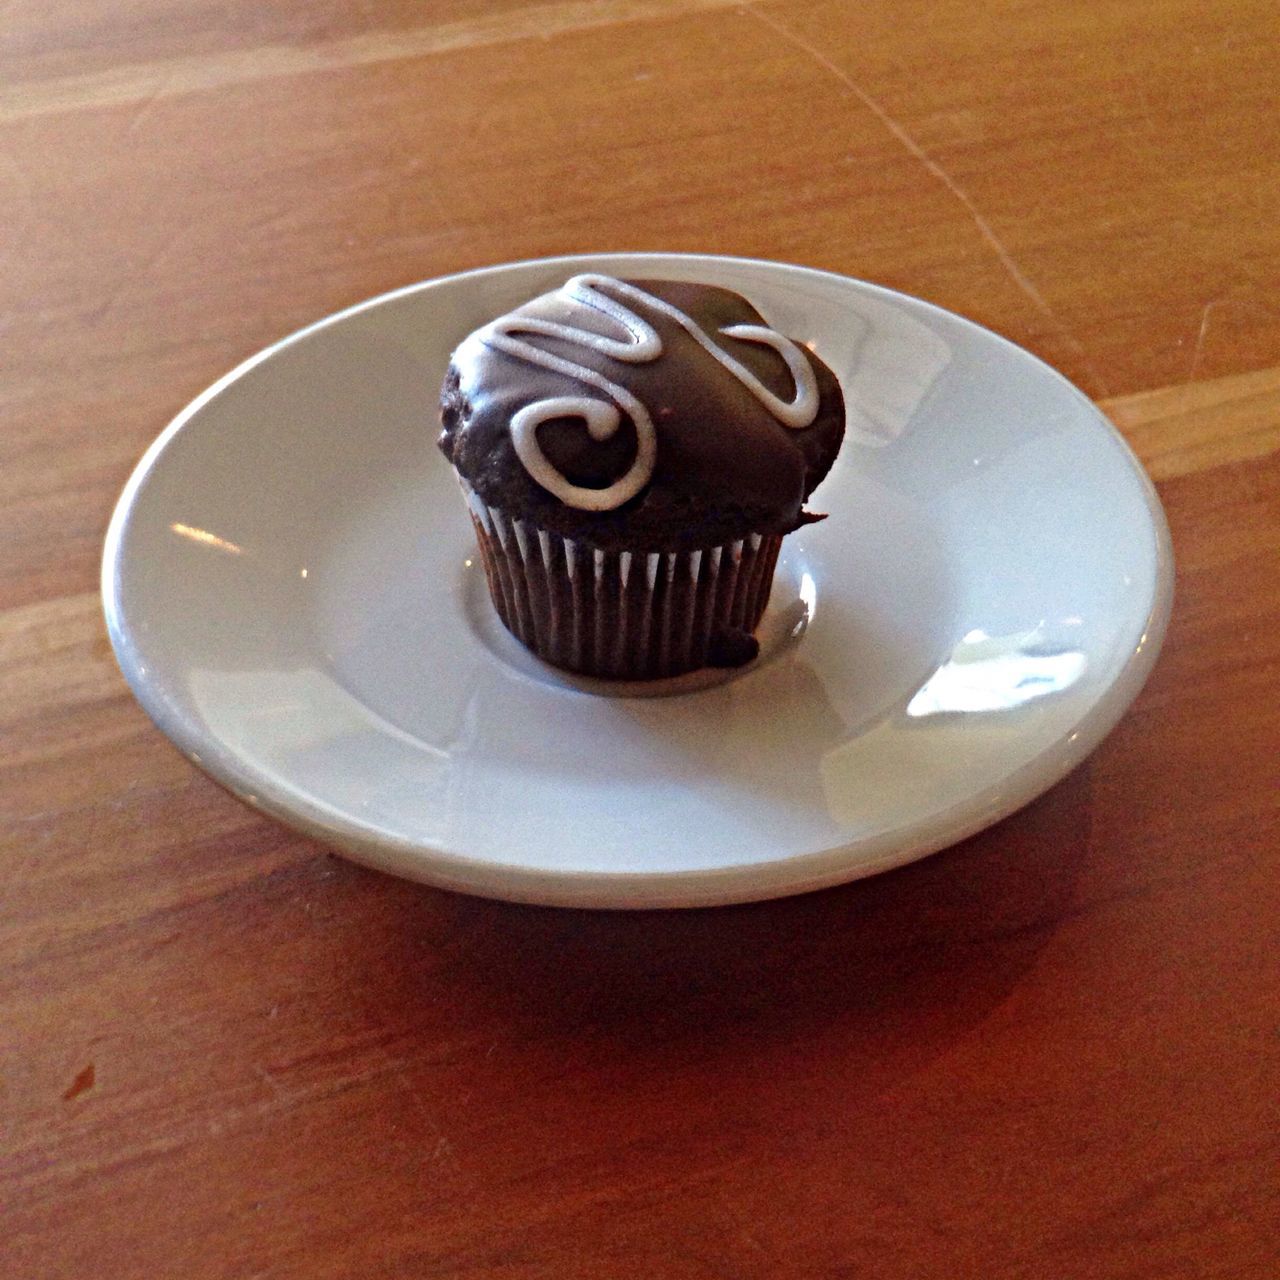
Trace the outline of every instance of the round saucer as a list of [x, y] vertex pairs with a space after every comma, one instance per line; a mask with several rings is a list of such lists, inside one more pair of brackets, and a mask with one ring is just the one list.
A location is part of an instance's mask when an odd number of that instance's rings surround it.
[[[124, 674], [153, 719], [191, 759], [246, 801], [374, 867], [452, 889], [535, 903], [615, 907], [703, 905], [772, 897], [846, 881], [921, 857], [1002, 818], [1054, 784], [1103, 738], [1136, 695], [1156, 659], [1172, 600], [1168, 529], [1152, 486], [1120, 436], [1081, 393], [1035, 357], [962, 318], [871, 284], [785, 264], [703, 256], [630, 254], [539, 260], [468, 272], [378, 297], [290, 336], [229, 373], [178, 416], [143, 458], [120, 499], [106, 540], [103, 587], [108, 626]], [[537, 662], [500, 628], [489, 605], [464, 503], [434, 443], [434, 407], [450, 350], [477, 325], [585, 269], [619, 276], [703, 280], [745, 293], [778, 330], [809, 344], [841, 378], [850, 410], [845, 447], [810, 506], [832, 514], [787, 539], [755, 664], [638, 688], [576, 679]]]

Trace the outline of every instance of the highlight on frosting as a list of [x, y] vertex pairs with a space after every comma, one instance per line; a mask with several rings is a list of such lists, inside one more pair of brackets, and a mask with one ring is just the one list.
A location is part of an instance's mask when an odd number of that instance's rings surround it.
[[[805, 353], [789, 339], [765, 325], [735, 324], [718, 330], [724, 337], [770, 347], [785, 361], [794, 385], [790, 400], [777, 396], [679, 308], [625, 281], [594, 273], [572, 276], [553, 296], [571, 309], [589, 309], [604, 315], [617, 326], [621, 336], [608, 336], [573, 324], [547, 320], [519, 308], [479, 330], [473, 337], [485, 345], [588, 386], [600, 395], [559, 396], [535, 401], [513, 415], [510, 426], [514, 449], [526, 471], [536, 482], [568, 506], [587, 511], [609, 511], [622, 505], [648, 485], [656, 463], [657, 437], [648, 408], [626, 388], [597, 371], [543, 349], [527, 339], [541, 335], [590, 349], [625, 364], [649, 363], [662, 357], [662, 338], [634, 307], [646, 308], [673, 320], [759, 401], [778, 422], [791, 429], [802, 429], [814, 423], [820, 405], [817, 379]], [[543, 422], [570, 417], [583, 419], [592, 440], [606, 441], [619, 429], [624, 412], [633, 424], [637, 441], [636, 456], [625, 474], [603, 489], [575, 485], [550, 462], [537, 440], [537, 429]]]

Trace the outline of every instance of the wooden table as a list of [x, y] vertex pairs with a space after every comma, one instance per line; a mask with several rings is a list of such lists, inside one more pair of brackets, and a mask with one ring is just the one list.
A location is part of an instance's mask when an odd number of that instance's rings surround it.
[[[810, 0], [278, 1], [10, 0], [0, 18], [0, 758], [0, 1271], [7, 1277], [928, 1277], [1266, 1280], [1280, 1273], [1280, 877], [1277, 873], [1280, 639], [1280, 157], [1275, 116], [1280, 23], [1273, 0], [892, 5]], [[1178, 596], [1164, 656], [1131, 713], [1090, 760], [1032, 807], [939, 857], [838, 891], [744, 908], [657, 915], [554, 911], [457, 898], [360, 870], [245, 808], [184, 762], [130, 698], [105, 638], [95, 580], [106, 518], [136, 458], [172, 414], [227, 367], [295, 327], [387, 288], [492, 261], [609, 248], [713, 251], [792, 260], [880, 281], [966, 314], [1038, 352], [1102, 402], [1158, 479], [1178, 554]]]

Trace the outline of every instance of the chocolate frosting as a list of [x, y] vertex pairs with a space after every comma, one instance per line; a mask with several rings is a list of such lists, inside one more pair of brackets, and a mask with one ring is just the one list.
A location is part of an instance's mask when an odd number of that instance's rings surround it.
[[[803, 504], [831, 467], [844, 434], [843, 396], [832, 372], [807, 349], [784, 342], [726, 335], [723, 330], [767, 324], [746, 299], [719, 287], [680, 282], [583, 277], [609, 302], [614, 300], [655, 333], [662, 347], [656, 358], [611, 354], [577, 338], [520, 328], [522, 324], [565, 326], [616, 341], [628, 336], [617, 316], [563, 290], [544, 295], [469, 336], [454, 354], [442, 392], [440, 448], [487, 505], [598, 546], [665, 550], [714, 545], [753, 532], [785, 533], [819, 516], [804, 511]], [[648, 414], [640, 429], [622, 404], [616, 429], [599, 439], [580, 413], [539, 421], [535, 446], [553, 470], [553, 481], [588, 490], [605, 490], [636, 471], [642, 428], [657, 437], [651, 473], [639, 491], [609, 511], [584, 510], [556, 496], [536, 480], [518, 452], [511, 422], [522, 410], [547, 400], [617, 401], [601, 385], [624, 389]], [[816, 401], [808, 426], [787, 425], [761, 397], [770, 393], [788, 406], [802, 400], [802, 389], [779, 349], [800, 353], [812, 370]], [[529, 361], [502, 343], [503, 333], [538, 349], [553, 367]], [[738, 376], [669, 311], [673, 307], [747, 376]], [[570, 366], [598, 375], [593, 382]]]

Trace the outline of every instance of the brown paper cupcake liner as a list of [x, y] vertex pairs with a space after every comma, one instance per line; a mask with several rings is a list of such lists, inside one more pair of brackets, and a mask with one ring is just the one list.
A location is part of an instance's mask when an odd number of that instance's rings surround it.
[[684, 552], [607, 551], [551, 532], [488, 505], [464, 484], [491, 597], [502, 622], [527, 648], [551, 664], [579, 673], [606, 678], [649, 679], [673, 676], [740, 656], [767, 606], [782, 536], [756, 533], [722, 545]]

